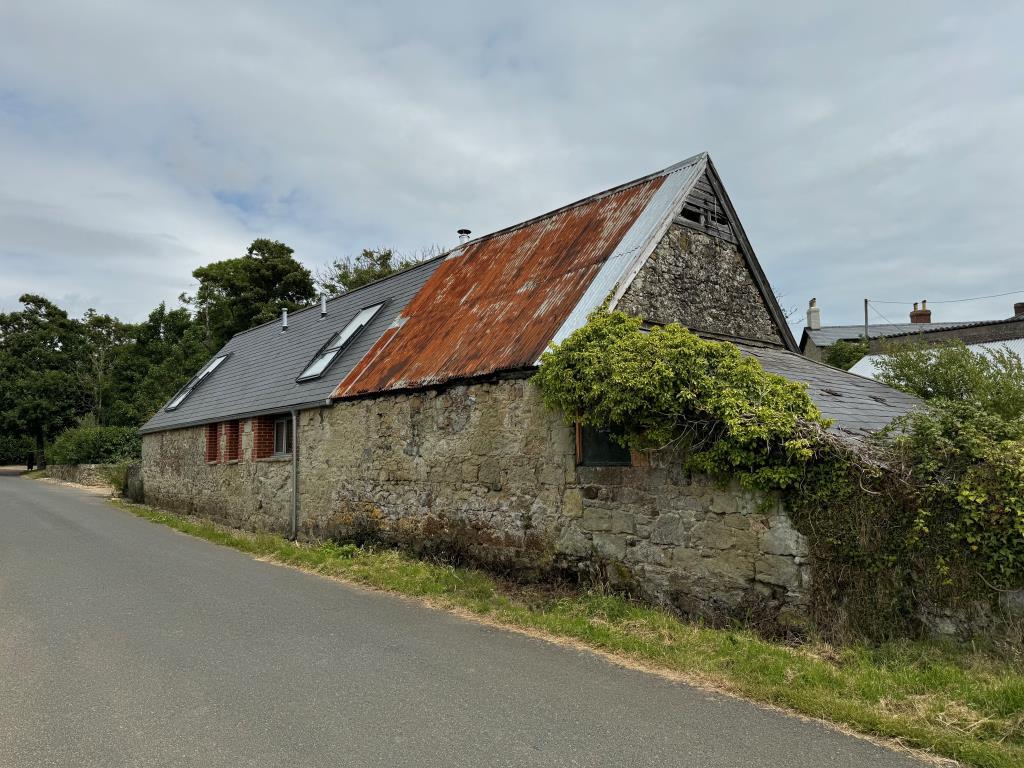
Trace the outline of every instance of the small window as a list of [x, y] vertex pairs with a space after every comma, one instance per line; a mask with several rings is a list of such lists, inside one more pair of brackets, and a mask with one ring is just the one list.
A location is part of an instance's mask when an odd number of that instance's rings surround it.
[[218, 422], [211, 424], [207, 424], [205, 430], [205, 461], [208, 463], [217, 463], [219, 459], [219, 441], [220, 431]]
[[578, 463], [585, 466], [632, 466], [632, 457], [630, 449], [622, 446], [610, 436], [608, 430], [589, 426], [577, 425]]
[[343, 330], [333, 335], [298, 377], [297, 381], [306, 381], [321, 377], [337, 357], [345, 346], [361, 329], [367, 325], [381, 308], [384, 303], [380, 303], [363, 309], [347, 324]]
[[292, 429], [292, 421], [291, 416], [287, 416], [277, 418], [274, 423], [274, 451], [275, 455], [289, 455], [292, 451], [293, 436]]
[[224, 461], [239, 461], [241, 457], [240, 444], [240, 421], [231, 421], [224, 424]]
[[166, 411], [171, 411], [179, 407], [192, 392], [221, 365], [228, 355], [221, 355], [208, 362], [172, 399], [165, 408]]

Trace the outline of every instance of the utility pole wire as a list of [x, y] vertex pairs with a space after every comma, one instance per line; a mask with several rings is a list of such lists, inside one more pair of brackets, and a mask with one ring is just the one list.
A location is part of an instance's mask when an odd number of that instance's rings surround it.
[[[1008, 292], [990, 295], [949, 300], [938, 300], [940, 301], [931, 300], [931, 304], [938, 304], [959, 303], [984, 299], [995, 298], [1024, 293], [1024, 290], [1017, 290]], [[871, 302], [875, 304], [912, 304], [914, 301], [873, 300]]]

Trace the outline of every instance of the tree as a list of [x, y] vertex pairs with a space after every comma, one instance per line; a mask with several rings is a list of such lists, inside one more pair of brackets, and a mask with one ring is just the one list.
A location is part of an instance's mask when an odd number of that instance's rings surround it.
[[0, 428], [11, 434], [28, 434], [34, 439], [38, 459], [42, 461], [44, 447], [49, 437], [74, 424], [88, 409], [88, 399], [84, 395], [78, 375], [82, 359], [84, 344], [80, 328], [64, 311], [42, 296], [27, 293], [19, 298], [24, 307], [21, 311], [0, 314]]
[[1005, 347], [983, 353], [972, 352], [962, 341], [955, 341], [948, 344], [930, 347], [910, 343], [891, 346], [876, 362], [878, 380], [927, 400], [939, 399], [972, 404], [986, 412], [1008, 419], [1018, 419], [1024, 416], [1024, 365], [1018, 355]]
[[143, 322], [131, 327], [133, 337], [130, 344], [121, 349], [116, 365], [116, 389], [108, 410], [107, 424], [121, 426], [137, 426], [149, 419], [193, 374], [217, 350], [207, 341], [205, 327], [194, 319], [185, 306], [169, 310], [162, 302]]
[[219, 348], [236, 333], [273, 319], [284, 309], [293, 310], [314, 301], [316, 293], [310, 272], [293, 257], [294, 250], [278, 241], [263, 238], [254, 240], [242, 257], [217, 262], [196, 269], [192, 276], [201, 282], [194, 297], [182, 297], [196, 307], [198, 320], [206, 329], [213, 348]]
[[125, 348], [132, 342], [132, 327], [108, 315], [102, 315], [90, 308], [78, 325], [84, 342], [82, 359], [78, 371], [78, 375], [89, 401], [90, 410], [99, 426], [108, 423], [108, 415], [121, 381], [117, 375], [118, 369], [123, 367]]
[[840, 340], [831, 346], [827, 348], [823, 356], [824, 362], [835, 367], [845, 370], [849, 370], [861, 359], [868, 354], [868, 343], [862, 339], [855, 341]]
[[419, 254], [410, 256], [398, 254], [391, 248], [364, 249], [357, 257], [348, 256], [334, 261], [327, 270], [318, 276], [318, 284], [324, 293], [331, 295], [339, 295], [406, 269], [437, 254], [438, 248], [426, 248]]

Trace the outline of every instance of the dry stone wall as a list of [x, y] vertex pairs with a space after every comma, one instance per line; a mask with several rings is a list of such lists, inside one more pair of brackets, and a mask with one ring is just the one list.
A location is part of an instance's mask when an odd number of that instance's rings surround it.
[[[707, 478], [684, 473], [678, 456], [655, 454], [630, 467], [576, 467], [574, 429], [543, 407], [538, 391], [524, 379], [344, 402], [301, 412], [299, 419], [300, 535], [305, 538], [381, 539], [424, 552], [443, 552], [496, 568], [539, 576], [568, 571], [597, 576], [655, 602], [674, 605], [683, 612], [715, 618], [759, 611], [785, 618], [801, 615], [808, 583], [806, 544], [775, 501], [736, 487], [721, 488]], [[145, 435], [143, 449], [143, 478], [147, 502], [256, 530], [287, 530], [291, 506], [290, 463], [251, 460], [252, 426], [245, 422], [242, 433], [243, 460], [232, 464], [206, 464], [203, 427]]]
[[116, 465], [108, 464], [89, 464], [63, 465], [51, 464], [46, 467], [47, 476], [63, 481], [88, 486], [99, 487], [110, 486], [109, 472], [113, 470]]

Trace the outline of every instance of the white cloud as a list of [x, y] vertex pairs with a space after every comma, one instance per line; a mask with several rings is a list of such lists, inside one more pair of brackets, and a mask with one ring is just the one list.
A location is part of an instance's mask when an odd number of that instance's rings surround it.
[[[530, 3], [493, 9], [469, 3], [35, 3], [8, 0], [0, 10], [0, 302], [7, 306], [23, 291], [41, 292], [79, 312], [90, 304], [132, 320], [189, 287], [194, 266], [239, 254], [256, 235], [282, 238], [311, 267], [368, 245], [388, 244], [407, 249], [453, 241], [456, 227], [490, 231], [707, 149], [715, 159], [771, 280], [793, 305], [818, 296], [825, 322], [858, 321], [862, 296], [933, 300], [1019, 288], [1014, 220], [1024, 196], [1019, 137], [1024, 110], [1014, 32], [1024, 19], [1013, 3], [970, 10], [955, 4], [853, 4], [845, 12], [811, 3], [769, 8], [743, 3]], [[986, 305], [935, 305], [936, 319], [1006, 315], [1006, 299]]]

